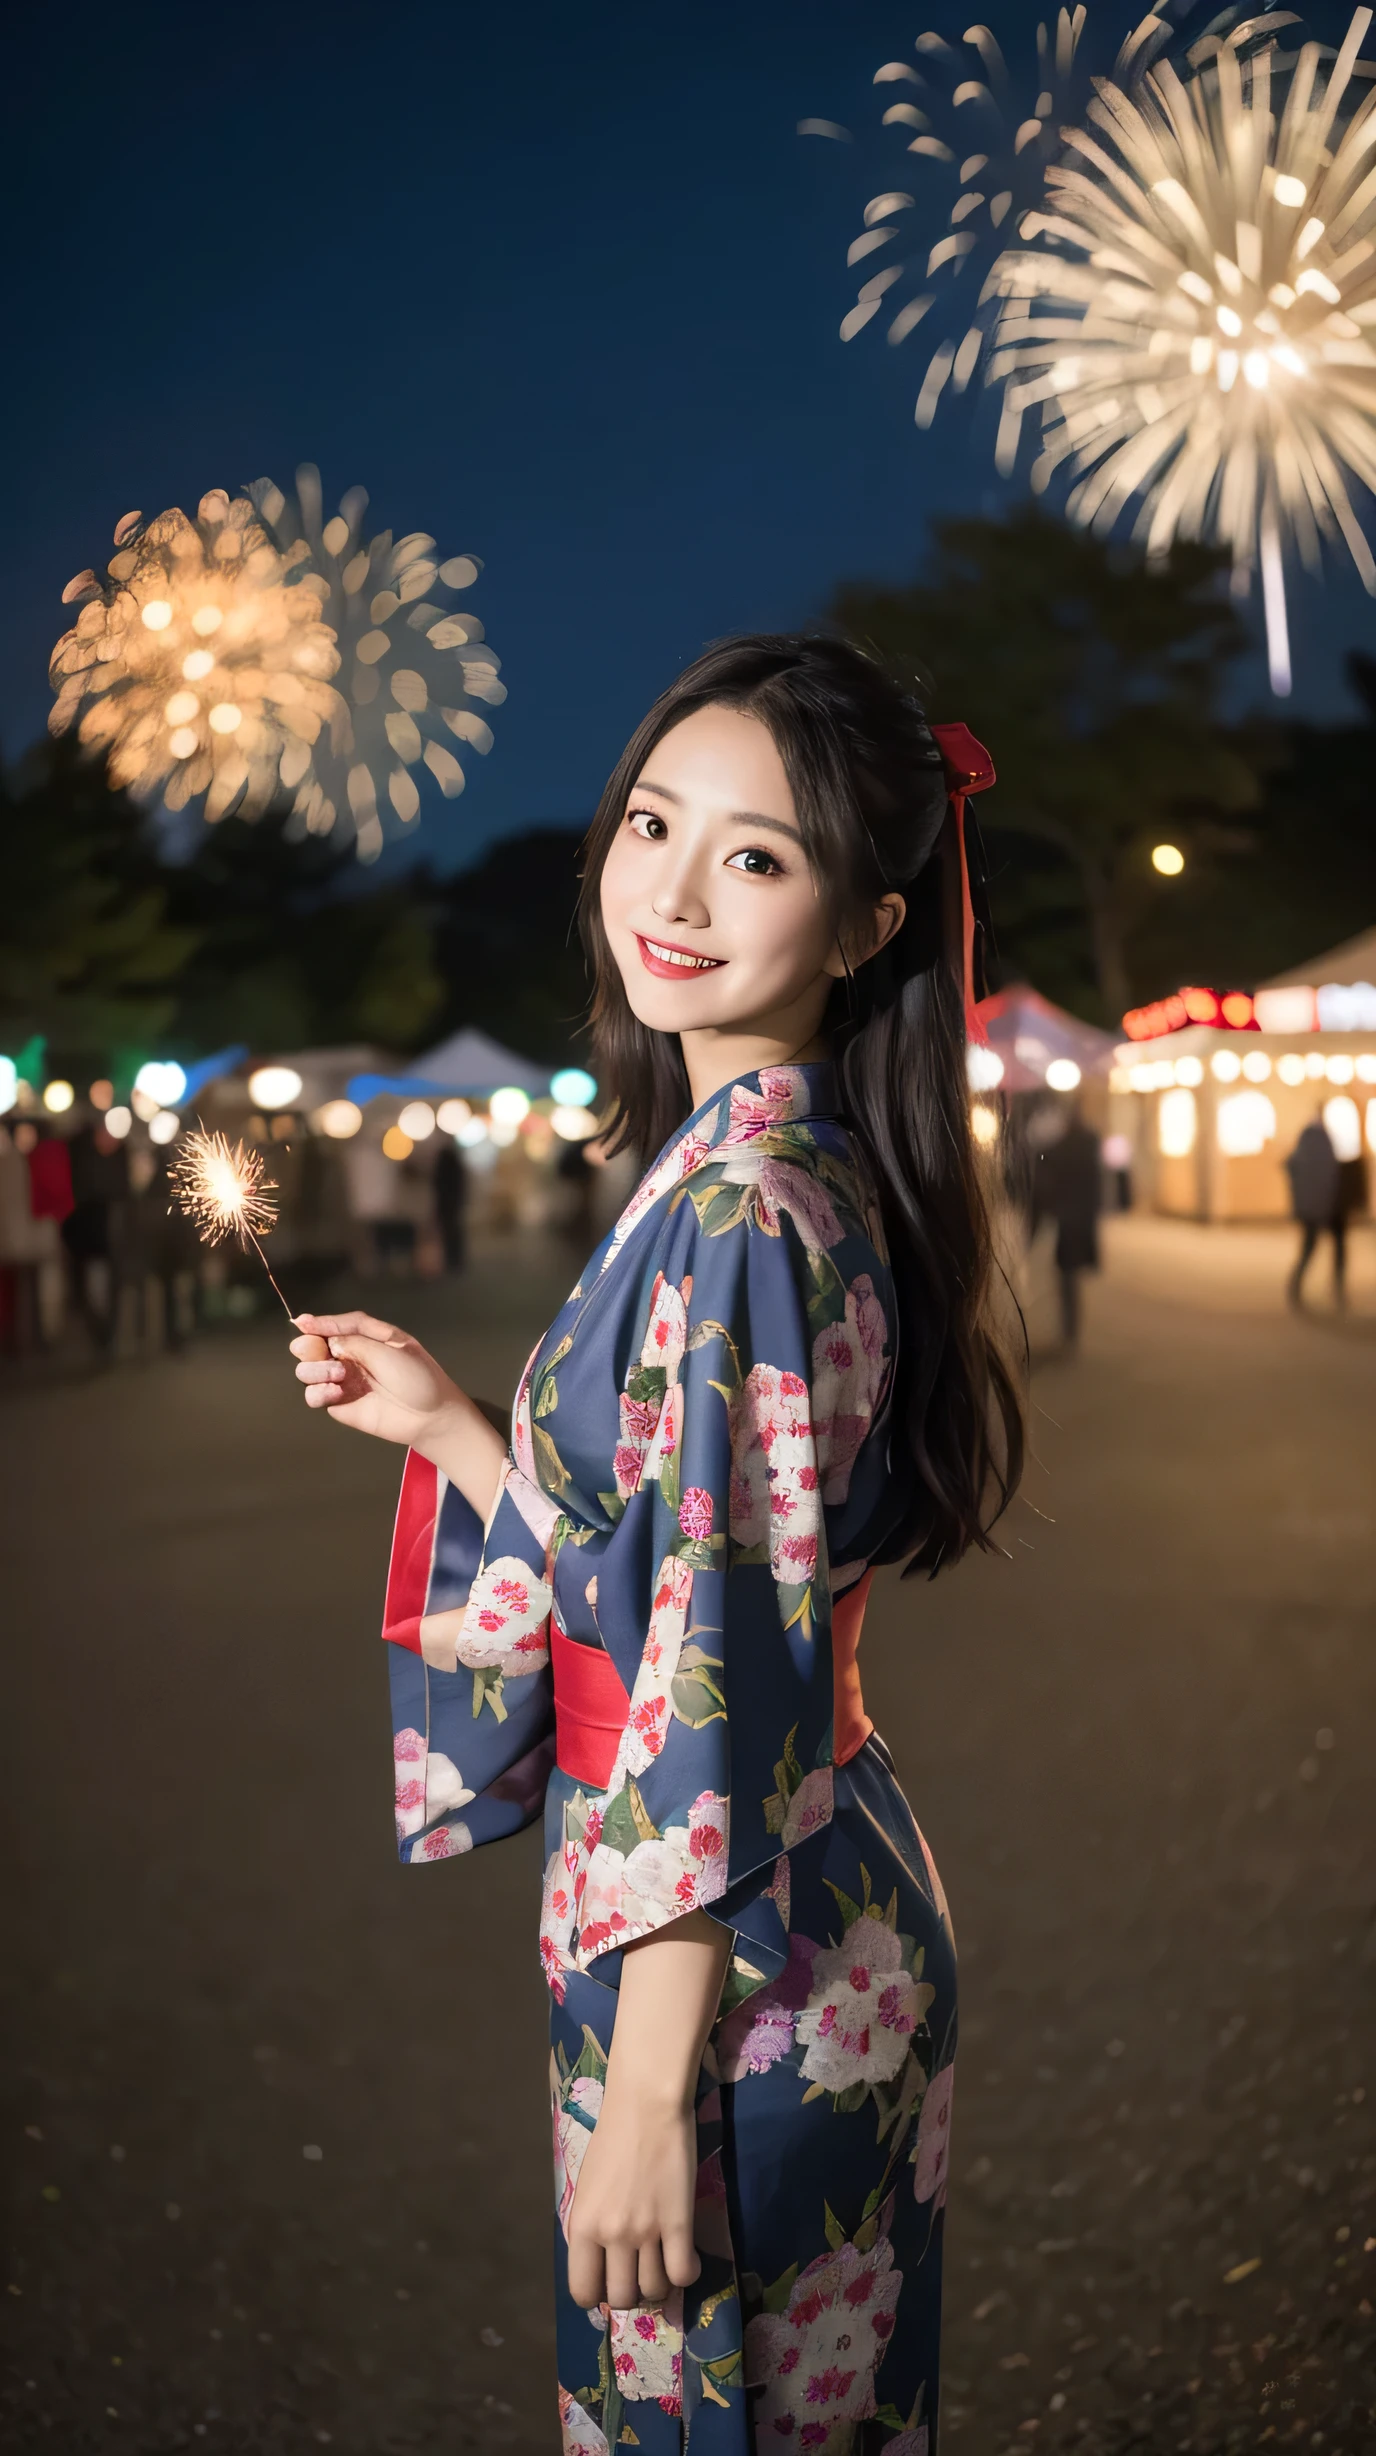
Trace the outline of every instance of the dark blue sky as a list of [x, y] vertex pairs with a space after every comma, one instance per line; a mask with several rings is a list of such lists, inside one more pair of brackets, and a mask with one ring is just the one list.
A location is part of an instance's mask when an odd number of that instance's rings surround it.
[[[900, 155], [797, 139], [795, 121], [815, 112], [873, 131], [872, 71], [929, 24], [958, 39], [971, 2], [915, 10], [883, 0], [700, 0], [690, 9], [607, 1], [593, 9], [293, 0], [200, 12], [147, 0], [125, 11], [78, 3], [29, 12], [8, 53], [0, 155], [9, 200], [4, 417], [9, 503], [0, 626], [0, 739], [15, 753], [46, 721], [46, 664], [68, 575], [107, 556], [114, 518], [134, 504], [148, 512], [314, 458], [331, 501], [351, 482], [367, 485], [377, 525], [423, 529], [487, 562], [475, 596], [511, 688], [490, 761], [457, 807], [428, 802], [420, 845], [442, 861], [466, 858], [487, 836], [534, 821], [584, 817], [632, 723], [675, 669], [723, 630], [795, 624], [821, 612], [839, 578], [910, 571], [932, 511], [1009, 501], [991, 466], [989, 426], [952, 407], [922, 436], [911, 414], [926, 351], [836, 337], [856, 285], [843, 260], [865, 197], [891, 180]], [[1328, 591], [1296, 597], [1297, 705], [1325, 715], [1342, 709], [1341, 649], [1376, 642], [1376, 613], [1338, 566]], [[1031, 0], [984, 11], [1025, 60]], [[1116, 36], [1139, 10], [1101, 0], [1091, 14]], [[1330, 36], [1349, 11], [1320, 5], [1310, 23]]]

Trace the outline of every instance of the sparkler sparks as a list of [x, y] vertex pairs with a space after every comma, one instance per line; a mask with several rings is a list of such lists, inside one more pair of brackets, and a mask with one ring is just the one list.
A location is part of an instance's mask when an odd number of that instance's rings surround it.
[[168, 1180], [175, 1199], [204, 1242], [213, 1245], [235, 1238], [244, 1250], [254, 1247], [289, 1318], [294, 1320], [269, 1265], [260, 1241], [277, 1223], [276, 1184], [266, 1177], [263, 1158], [237, 1141], [233, 1146], [222, 1132], [189, 1131], [168, 1171]]
[[1281, 696], [1291, 688], [1285, 572], [1287, 546], [1315, 571], [1324, 539], [1342, 538], [1369, 592], [1376, 594], [1376, 567], [1347, 480], [1376, 491], [1376, 98], [1376, 65], [1357, 57], [1374, 12], [1359, 7], [1337, 56], [1310, 41], [1283, 55], [1274, 30], [1298, 22], [1288, 12], [1251, 20], [1195, 46], [1187, 80], [1161, 62], [1132, 94], [1102, 83], [1088, 113], [1091, 129], [1065, 131], [1065, 154], [1047, 170], [1047, 207], [1023, 221], [1024, 252], [1007, 253], [989, 280], [1001, 305], [989, 381], [1004, 385], [997, 459], [1006, 472], [1015, 466], [1022, 418], [1039, 408], [1043, 432], [1031, 483], [1041, 491], [1068, 462], [1070, 516], [1105, 533], [1136, 499], [1136, 533], [1151, 554], [1165, 554], [1176, 537], [1215, 539], [1229, 547], [1239, 594], [1261, 573], [1272, 687]]
[[277, 1220], [276, 1184], [266, 1177], [263, 1157], [237, 1141], [232, 1146], [224, 1133], [199, 1131], [187, 1133], [167, 1175], [180, 1209], [193, 1221], [202, 1240], [213, 1245], [235, 1237], [243, 1244], [271, 1231]]

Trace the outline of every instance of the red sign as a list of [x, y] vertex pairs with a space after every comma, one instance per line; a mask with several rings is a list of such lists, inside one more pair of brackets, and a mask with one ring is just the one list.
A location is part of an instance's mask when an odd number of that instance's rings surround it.
[[1127, 1012], [1122, 1019], [1123, 1029], [1129, 1041], [1143, 1041], [1161, 1037], [1194, 1024], [1238, 1030], [1257, 1030], [1253, 999], [1247, 992], [1235, 991], [1222, 994], [1204, 987], [1186, 987], [1166, 998]]

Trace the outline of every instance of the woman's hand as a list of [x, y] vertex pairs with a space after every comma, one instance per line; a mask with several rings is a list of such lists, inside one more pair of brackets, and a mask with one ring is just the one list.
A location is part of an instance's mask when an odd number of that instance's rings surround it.
[[290, 1343], [309, 1408], [328, 1409], [333, 1419], [373, 1436], [408, 1446], [433, 1462], [463, 1495], [486, 1526], [508, 1462], [507, 1446], [483, 1413], [418, 1342], [398, 1328], [361, 1313], [322, 1317], [304, 1314], [295, 1317], [300, 1335]]
[[575, 2302], [589, 2309], [605, 2303], [618, 2310], [663, 2300], [672, 2287], [689, 2286], [699, 2274], [701, 2264], [692, 2241], [697, 2168], [696, 2124], [691, 2107], [668, 2105], [610, 2085], [582, 2163], [569, 2220], [568, 2249], [569, 2290]]
[[424, 1448], [448, 1415], [465, 1404], [464, 1394], [422, 1346], [398, 1328], [358, 1312], [335, 1316], [295, 1316], [301, 1336], [291, 1342], [291, 1352], [297, 1357], [296, 1378], [304, 1384], [307, 1406], [329, 1409], [334, 1419], [359, 1431], [411, 1447]]
[[691, 2285], [701, 2271], [693, 2239], [697, 2173], [695, 2102], [703, 2049], [715, 2017], [732, 1940], [731, 1931], [697, 1909], [625, 1948], [601, 2112], [581, 2165], [568, 2225], [570, 2293], [585, 2308], [605, 2302], [617, 2310], [662, 2300], [672, 2287]]

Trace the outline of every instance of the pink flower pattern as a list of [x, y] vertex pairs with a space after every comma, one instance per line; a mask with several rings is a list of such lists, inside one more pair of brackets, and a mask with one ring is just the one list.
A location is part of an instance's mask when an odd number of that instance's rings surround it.
[[922, 2101], [915, 2154], [914, 2196], [918, 2202], [933, 2202], [935, 2211], [945, 2206], [954, 2074], [954, 2064], [948, 2064], [932, 2077]]
[[891, 2082], [903, 2065], [922, 2010], [917, 1983], [905, 1966], [899, 1937], [880, 1919], [863, 1915], [848, 1928], [840, 1948], [819, 1951], [814, 1962], [812, 1990], [797, 2023], [797, 2038], [807, 2049], [802, 2066], [803, 2076], [839, 2092], [858, 2082]]
[[[540, 1940], [542, 1968], [557, 2009], [552, 2124], [555, 2202], [565, 2231], [601, 2103], [612, 1999], [600, 1957], [701, 1907], [742, 1906], [728, 2001], [772, 1971], [717, 2027], [713, 2084], [699, 2090], [700, 2159], [695, 2233], [705, 2259], [776, 2278], [773, 2304], [745, 2329], [745, 2382], [730, 2368], [734, 2303], [713, 2310], [710, 2359], [683, 2307], [575, 2315], [559, 2405], [564, 2456], [613, 2456], [607, 2434], [647, 2439], [687, 2414], [720, 2422], [726, 2440], [849, 2456], [868, 2417], [882, 2414], [887, 2456], [927, 2456], [935, 2411], [882, 2365], [896, 2326], [929, 2329], [949, 2145], [951, 2068], [925, 2069], [949, 2050], [949, 1982], [931, 1862], [902, 1832], [856, 1818], [854, 1784], [827, 1763], [826, 1542], [846, 1576], [859, 1571], [875, 1452], [891, 1352], [887, 1267], [846, 1170], [845, 1132], [810, 1067], [781, 1067], [734, 1084], [692, 1121], [633, 1195], [602, 1255], [521, 1378], [509, 1463], [471, 1590], [451, 1492], [420, 1604], [388, 1608], [413, 1668], [397, 1737], [396, 1803], [405, 1856], [448, 1859], [538, 1813], [550, 1624], [606, 1646], [630, 1693], [606, 1790], [556, 1773]], [[733, 2167], [730, 2126], [765, 2117], [815, 2189], [814, 2225], [793, 2193], [787, 2238], [750, 2198], [748, 2170]], [[826, 1878], [857, 1893], [856, 1844], [865, 1900], [895, 1911], [852, 1919], [839, 1946]], [[609, 2378], [625, 2401], [615, 2428], [601, 2401]], [[412, 1559], [425, 1553], [413, 1508], [403, 1518]]]
[[[763, 2390], [755, 2410], [755, 2440], [760, 2448], [797, 2437], [800, 2445], [829, 2446], [839, 2425], [857, 2422], [875, 2413], [874, 2374], [894, 2327], [894, 2315], [902, 2284], [889, 2240], [883, 2237], [864, 2255], [849, 2243], [814, 2260], [795, 2280], [785, 2312], [755, 2316], [746, 2330], [746, 2380]], [[821, 2436], [809, 2440], [799, 2425], [819, 2428]]]

